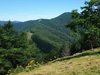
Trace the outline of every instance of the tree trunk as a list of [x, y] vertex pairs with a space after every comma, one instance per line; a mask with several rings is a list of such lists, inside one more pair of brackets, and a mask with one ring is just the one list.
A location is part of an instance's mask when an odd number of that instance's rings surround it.
[[93, 50], [93, 45], [91, 41], [91, 50]]

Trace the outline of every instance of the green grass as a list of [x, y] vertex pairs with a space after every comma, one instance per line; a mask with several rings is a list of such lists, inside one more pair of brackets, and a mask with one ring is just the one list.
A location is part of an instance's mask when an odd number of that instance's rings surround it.
[[34, 34], [30, 32], [27, 32], [28, 41], [29, 40], [31, 40], [31, 36]]
[[77, 54], [75, 54], [71, 56], [60, 58], [52, 61], [38, 68], [34, 68], [36, 69], [29, 71], [31, 72], [23, 72], [15, 75], [100, 75], [100, 48], [97, 48], [97, 51], [90, 51], [92, 50], [85, 51], [81, 53], [76, 55]]

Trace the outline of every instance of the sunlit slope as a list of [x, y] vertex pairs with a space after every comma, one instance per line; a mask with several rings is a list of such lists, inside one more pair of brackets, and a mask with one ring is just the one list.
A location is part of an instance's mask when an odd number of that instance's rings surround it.
[[29, 72], [23, 72], [16, 75], [100, 75], [100, 48], [98, 48], [92, 51], [89, 50], [78, 54], [74, 54], [73, 56], [65, 57], [54, 60], [45, 65], [35, 69]]

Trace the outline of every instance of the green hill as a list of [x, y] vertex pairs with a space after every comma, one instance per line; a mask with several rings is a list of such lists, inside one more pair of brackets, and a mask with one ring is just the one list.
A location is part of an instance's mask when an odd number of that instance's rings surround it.
[[99, 75], [100, 73], [100, 62], [99, 64], [100, 60], [100, 48], [98, 48], [93, 50], [91, 51], [92, 50], [83, 51], [85, 52], [75, 54], [72, 56], [65, 57], [61, 58], [51, 61], [48, 63], [39, 67], [40, 68], [35, 68], [35, 69], [28, 72], [23, 72], [15, 75]]
[[[73, 38], [74, 37], [70, 36], [70, 31], [71, 33], [70, 29], [66, 29], [65, 24], [68, 23], [69, 20], [72, 20], [71, 15], [69, 12], [65, 13], [64, 13], [57, 17], [52, 19], [41, 19], [28, 21], [19, 23], [14, 24], [16, 25], [13, 27], [21, 32], [24, 31], [34, 33], [34, 36], [33, 34], [32, 39], [42, 51], [44, 51], [48, 50], [47, 52], [52, 49], [55, 48], [59, 49], [61, 46], [63, 44], [67, 42], [68, 43], [72, 42]], [[46, 45], [43, 45], [44, 44]]]

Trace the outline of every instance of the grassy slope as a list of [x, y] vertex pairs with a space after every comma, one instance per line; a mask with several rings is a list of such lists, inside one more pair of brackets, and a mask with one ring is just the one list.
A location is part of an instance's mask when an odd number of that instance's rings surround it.
[[28, 40], [31, 40], [31, 36], [34, 34], [30, 32], [27, 32], [27, 36]]
[[60, 58], [52, 61], [47, 64], [33, 70], [28, 73], [26, 72], [19, 73], [18, 75], [100, 75], [100, 48], [97, 48], [97, 51], [86, 51], [79, 54], [67, 57]]

